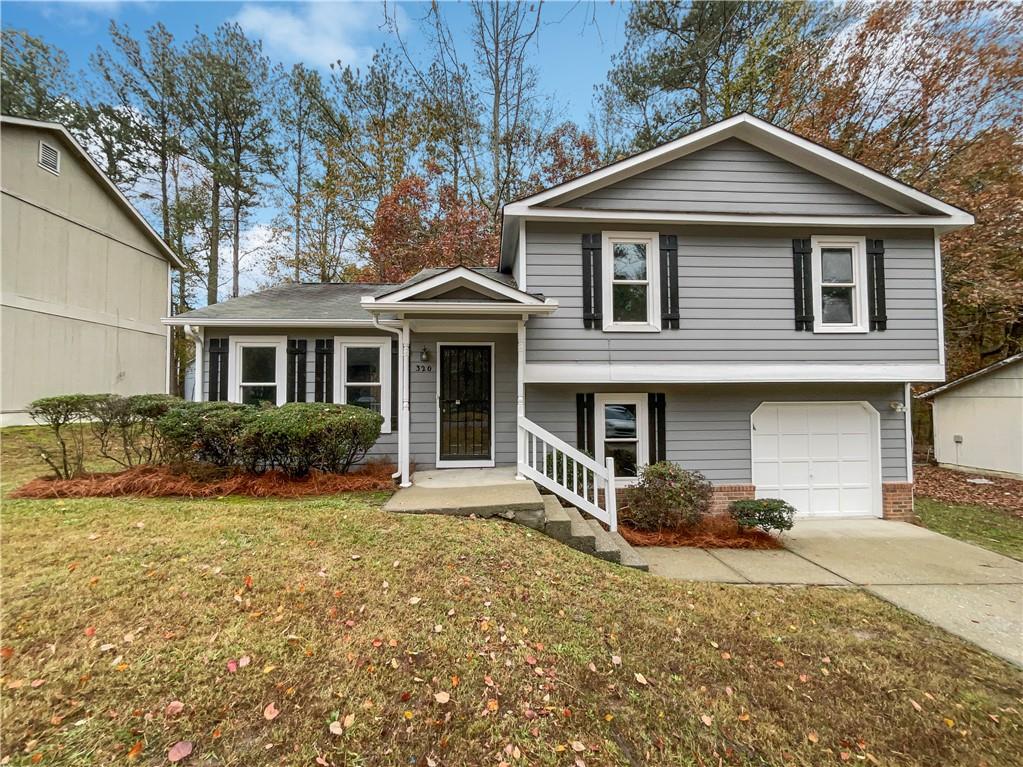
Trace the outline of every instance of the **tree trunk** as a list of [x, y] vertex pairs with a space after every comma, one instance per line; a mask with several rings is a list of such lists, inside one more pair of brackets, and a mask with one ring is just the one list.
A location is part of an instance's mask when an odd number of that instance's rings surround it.
[[232, 199], [232, 288], [231, 297], [239, 297], [239, 272], [240, 250], [240, 212], [241, 208], [240, 191], [237, 187], [233, 190]]
[[211, 184], [211, 221], [210, 244], [208, 271], [207, 304], [212, 305], [218, 303], [219, 263], [220, 216], [220, 184], [215, 175]]

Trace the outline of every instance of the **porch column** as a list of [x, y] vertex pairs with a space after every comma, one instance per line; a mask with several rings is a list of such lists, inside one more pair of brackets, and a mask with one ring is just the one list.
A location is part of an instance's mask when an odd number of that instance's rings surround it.
[[403, 320], [400, 339], [399, 366], [401, 406], [399, 417], [399, 469], [401, 473], [401, 487], [407, 487], [411, 485], [409, 468], [410, 464], [410, 437], [409, 433], [410, 423], [410, 330], [408, 320]]
[[204, 329], [200, 327], [196, 327], [189, 325], [185, 325], [184, 330], [185, 334], [193, 339], [195, 348], [193, 372], [194, 381], [193, 386], [192, 400], [196, 402], [203, 402], [204, 368], [204, 358], [203, 341]]
[[516, 426], [517, 454], [516, 479], [522, 480], [526, 479], [519, 472], [519, 467], [524, 463], [525, 455], [525, 445], [524, 432], [518, 424], [518, 419], [525, 417], [525, 396], [524, 373], [526, 358], [526, 338], [525, 325], [528, 315], [523, 315], [517, 325], [517, 411]]

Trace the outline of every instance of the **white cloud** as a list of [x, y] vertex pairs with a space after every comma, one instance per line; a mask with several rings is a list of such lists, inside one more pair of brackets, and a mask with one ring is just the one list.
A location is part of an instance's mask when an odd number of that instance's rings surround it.
[[342, 65], [360, 66], [368, 62], [376, 48], [367, 41], [379, 32], [384, 21], [383, 5], [374, 3], [309, 2], [300, 4], [246, 4], [234, 18], [250, 36], [261, 38], [267, 55], [288, 62], [303, 62], [312, 66], [325, 67], [339, 60]]

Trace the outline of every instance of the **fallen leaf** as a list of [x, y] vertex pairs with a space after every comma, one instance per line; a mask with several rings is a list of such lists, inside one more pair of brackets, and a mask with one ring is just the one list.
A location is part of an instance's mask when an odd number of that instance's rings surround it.
[[813, 744], [817, 744], [819, 740], [818, 734], [814, 731], [810, 731], [807, 735], [807, 740]]
[[178, 714], [183, 710], [184, 706], [183, 702], [176, 700], [172, 700], [165, 708], [165, 716], [170, 717], [176, 716]]
[[238, 668], [238, 663], [233, 658], [227, 662], [227, 668], [229, 673], [235, 673]]
[[569, 746], [576, 752], [580, 752], [584, 751], [586, 747], [582, 742], [578, 741], [572, 741]]
[[178, 762], [189, 756], [192, 752], [193, 746], [192, 742], [186, 741], [179, 741], [171, 747], [168, 753], [168, 759], [172, 762]]
[[90, 637], [94, 636], [97, 630], [92, 626], [90, 626], [85, 628], [84, 632], [85, 636]]
[[278, 716], [280, 712], [277, 708], [273, 702], [271, 702], [264, 708], [263, 715], [266, 720], [270, 721], [274, 719]]
[[622, 659], [620, 656], [616, 655], [612, 655], [612, 658], [611, 658], [613, 665], [617, 666], [621, 666], [622, 664]]
[[420, 597], [416, 596], [412, 596], [408, 601], [408, 604], [412, 605], [416, 605], [420, 603], [422, 601]]
[[45, 680], [43, 679], [36, 679], [31, 682], [31, 687], [33, 688], [37, 688], [45, 684]]
[[637, 682], [642, 685], [646, 685], [648, 684], [647, 680], [644, 675], [638, 672], [635, 672], [634, 675]]
[[530, 665], [536, 665], [537, 661], [538, 663], [537, 658], [531, 655], [527, 655], [525, 659], [525, 662]]
[[913, 707], [916, 711], [922, 711], [922, 706], [916, 701], [912, 699], [909, 699], [909, 701]]
[[128, 761], [135, 761], [141, 754], [143, 750], [143, 742], [139, 739], [126, 754]]
[[496, 712], [499, 707], [499, 702], [495, 699], [488, 699], [486, 706], [489, 711]]
[[238, 667], [246, 667], [250, 664], [251, 660], [250, 656], [245, 655], [238, 658]]
[[700, 719], [703, 724], [708, 727], [712, 726], [713, 722], [713, 718], [711, 716], [704, 714], [706, 715], [701, 715]]
[[447, 704], [450, 700], [450, 694], [445, 691], [438, 691], [434, 696], [436, 702], [440, 704]]
[[345, 716], [343, 721], [343, 725], [346, 729], [351, 727], [354, 723], [355, 719], [355, 713], [350, 713]]
[[342, 723], [336, 720], [331, 722], [329, 726], [329, 730], [332, 734], [337, 735], [343, 735], [343, 728]]
[[743, 722], [751, 720], [750, 719], [750, 714], [745, 712], [743, 712], [737, 717], [739, 721], [743, 721]]

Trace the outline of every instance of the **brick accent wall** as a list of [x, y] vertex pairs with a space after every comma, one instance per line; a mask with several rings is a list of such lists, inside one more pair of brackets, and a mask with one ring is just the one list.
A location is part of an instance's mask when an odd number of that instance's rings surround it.
[[727, 512], [730, 504], [735, 500], [750, 499], [755, 498], [755, 486], [751, 484], [737, 484], [733, 485], [714, 485], [710, 509], [710, 513], [718, 513]]
[[886, 482], [882, 484], [883, 506], [883, 519], [911, 522], [915, 519], [913, 500], [913, 483], [905, 482]]

